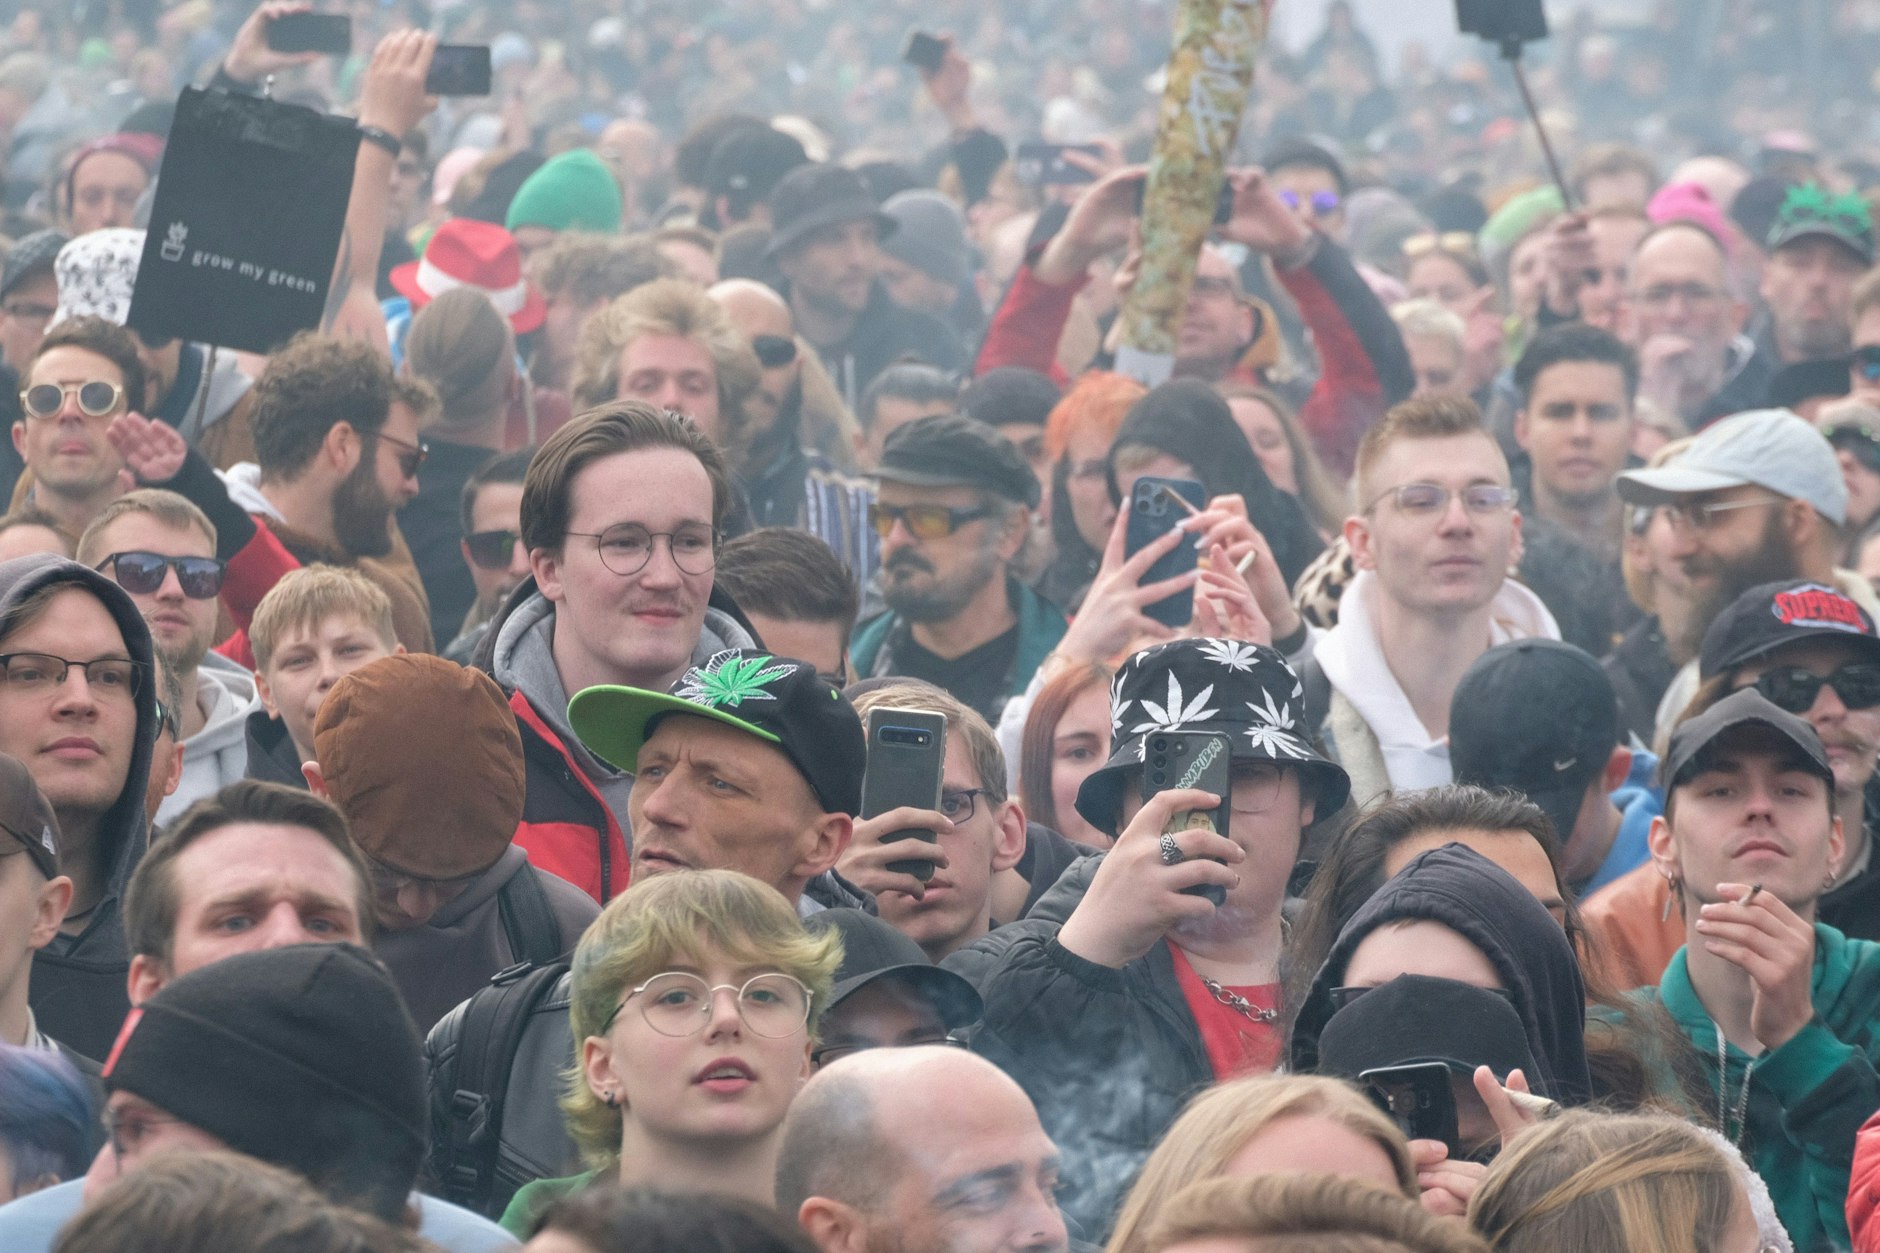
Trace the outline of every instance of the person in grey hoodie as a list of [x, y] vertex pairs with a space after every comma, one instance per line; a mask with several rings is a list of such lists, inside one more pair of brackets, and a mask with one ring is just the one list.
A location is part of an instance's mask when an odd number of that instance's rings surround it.
[[516, 841], [535, 865], [580, 887], [602, 904], [627, 887], [630, 773], [607, 764], [582, 744], [566, 717], [570, 699], [585, 688], [605, 684], [664, 691], [691, 666], [725, 650], [757, 646], [728, 599], [713, 597], [714, 559], [733, 494], [721, 451], [690, 420], [639, 401], [618, 401], [580, 414], [546, 441], [528, 468], [521, 508], [522, 537], [533, 575], [514, 593], [477, 652], [477, 664], [503, 687], [522, 733], [528, 791]]
[[156, 824], [166, 824], [194, 803], [247, 774], [246, 719], [261, 706], [253, 673], [210, 650], [217, 631], [224, 564], [216, 558], [217, 532], [209, 518], [183, 496], [159, 489], [141, 489], [121, 496], [106, 508], [80, 538], [75, 559], [110, 575], [130, 596], [151, 629], [154, 646], [179, 679], [182, 699], [176, 711], [184, 754], [181, 781], [157, 812]]
[[62, 557], [35, 555], [0, 563], [0, 749], [23, 762], [53, 807], [62, 836], [62, 870], [74, 880], [73, 902], [59, 934], [34, 957], [30, 1004], [41, 1030], [94, 1060], [104, 1058], [129, 1007], [126, 989], [129, 959], [118, 898], [146, 845], [145, 785], [158, 732], [157, 689], [150, 633], [131, 598], [108, 577]]
[[323, 699], [313, 732], [316, 761], [305, 766], [309, 784], [341, 810], [370, 873], [380, 930], [373, 949], [391, 971], [420, 1030], [426, 1031], [451, 1008], [518, 961], [544, 962], [568, 953], [600, 909], [582, 890], [531, 865], [513, 841], [523, 811], [525, 776], [521, 737], [501, 690], [487, 675], [433, 655], [400, 654], [380, 659], [342, 678]]

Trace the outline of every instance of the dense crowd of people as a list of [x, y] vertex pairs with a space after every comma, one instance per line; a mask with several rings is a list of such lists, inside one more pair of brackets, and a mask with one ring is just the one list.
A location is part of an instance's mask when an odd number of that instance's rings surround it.
[[[1176, 6], [1137, 0], [1052, 4], [350, 4], [348, 52], [281, 51], [310, 3], [13, 4], [0, 35], [0, 662], [0, 1248], [12, 1253], [738, 1250], [742, 1253], [1210, 1253], [1262, 1249], [1880, 1253], [1880, 191], [1872, 5], [1661, 4], [1638, 26], [1558, 12], [1531, 79], [1567, 177], [1555, 185], [1494, 49], [1379, 48], [1341, 0], [1309, 42], [1266, 48], [1174, 333], [1172, 378], [1151, 386], [1117, 369], [1120, 311], [1144, 277], [1145, 193]], [[357, 152], [319, 320], [261, 351], [150, 330], [151, 215], [198, 92], [279, 119], [341, 113]], [[432, 95], [439, 42], [488, 47], [489, 94]]]

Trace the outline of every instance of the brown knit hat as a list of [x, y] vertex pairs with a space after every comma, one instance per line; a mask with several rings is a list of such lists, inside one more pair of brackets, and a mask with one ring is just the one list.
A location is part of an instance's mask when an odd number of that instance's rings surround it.
[[510, 845], [524, 810], [525, 768], [520, 734], [501, 690], [487, 675], [431, 655], [398, 654], [375, 661], [339, 680], [321, 704], [314, 729], [314, 746], [331, 798], [347, 817], [355, 842], [370, 858], [395, 871], [426, 879], [458, 879], [489, 869]]

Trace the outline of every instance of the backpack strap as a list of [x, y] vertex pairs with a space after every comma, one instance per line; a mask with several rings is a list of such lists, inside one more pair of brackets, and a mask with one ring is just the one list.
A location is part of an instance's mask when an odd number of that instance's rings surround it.
[[505, 1099], [512, 1062], [533, 1011], [569, 968], [569, 962], [552, 960], [545, 964], [519, 963], [496, 975], [489, 985], [476, 992], [465, 1005], [460, 1026], [458, 1048], [450, 1077], [437, 1094], [448, 1103], [442, 1118], [438, 1181], [443, 1198], [482, 1214], [490, 1203], [498, 1160]]
[[526, 863], [499, 890], [497, 897], [499, 916], [514, 961], [538, 965], [552, 962], [563, 954], [559, 925], [550, 906], [536, 868]]

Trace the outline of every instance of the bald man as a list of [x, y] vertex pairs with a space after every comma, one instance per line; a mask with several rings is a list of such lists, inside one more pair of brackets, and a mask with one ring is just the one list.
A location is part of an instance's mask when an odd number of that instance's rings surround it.
[[1059, 1158], [1026, 1094], [995, 1065], [962, 1050], [938, 1046], [866, 1050], [826, 1066], [803, 1087], [787, 1116], [778, 1161], [776, 1198], [780, 1213], [794, 1217], [823, 1253], [1065, 1253], [1069, 1237], [1055, 1198]]
[[768, 285], [749, 279], [728, 279], [712, 286], [708, 293], [742, 335], [753, 343], [763, 368], [759, 390], [746, 400], [745, 407], [753, 433], [769, 431], [787, 402], [796, 396], [803, 355], [795, 343], [793, 320], [788, 304]]
[[870, 484], [847, 474], [829, 454], [830, 449], [855, 447], [856, 426], [808, 345], [795, 337], [791, 310], [772, 288], [749, 279], [729, 279], [709, 287], [708, 294], [753, 346], [762, 368], [759, 388], [744, 402], [749, 425], [741, 448], [732, 449], [733, 467], [746, 492], [752, 521], [758, 526], [784, 526], [808, 531], [829, 545], [860, 586], [866, 586], [876, 567], [876, 541], [866, 516], [874, 495]]

